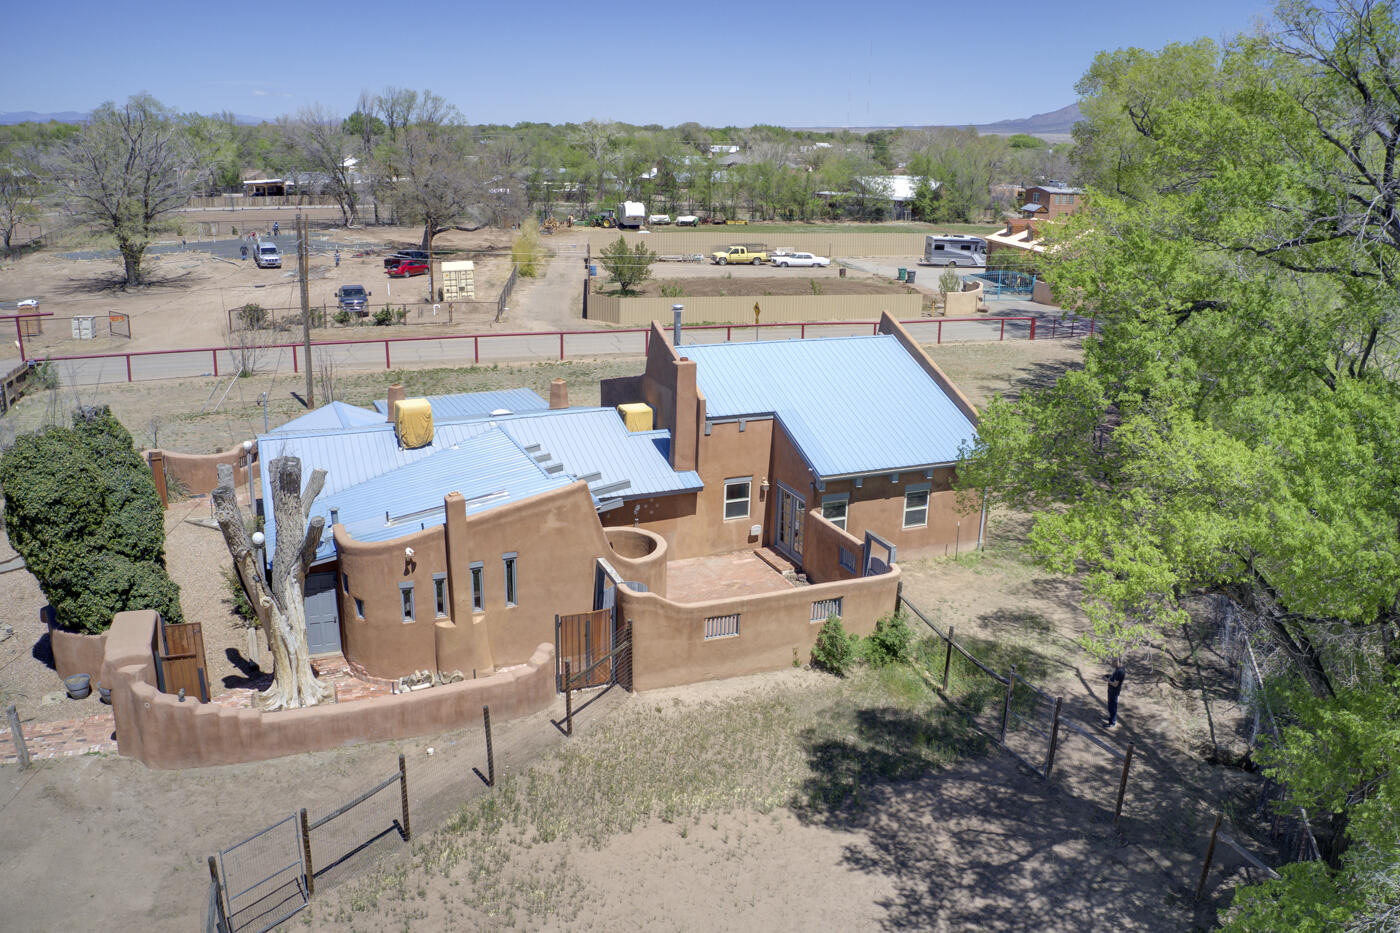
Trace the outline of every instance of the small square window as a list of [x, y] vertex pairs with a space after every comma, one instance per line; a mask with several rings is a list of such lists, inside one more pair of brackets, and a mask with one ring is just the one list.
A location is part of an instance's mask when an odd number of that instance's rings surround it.
[[401, 594], [403, 622], [407, 623], [415, 621], [414, 588], [414, 583], [399, 583]]
[[903, 528], [925, 527], [928, 522], [929, 486], [924, 483], [921, 487], [907, 489], [905, 499]]
[[824, 497], [822, 501], [822, 513], [824, 518], [843, 530], [847, 529], [847, 516], [849, 496], [845, 494]]
[[472, 606], [474, 612], [484, 612], [484, 597], [483, 574], [484, 566], [482, 562], [473, 562], [470, 567], [472, 598]]
[[517, 605], [517, 592], [516, 569], [518, 553], [514, 552], [503, 555], [505, 586], [505, 602], [508, 607]]
[[441, 618], [448, 616], [447, 582], [445, 573], [436, 573], [433, 577], [436, 617]]
[[743, 519], [749, 517], [750, 511], [752, 477], [726, 479], [724, 486], [724, 520]]

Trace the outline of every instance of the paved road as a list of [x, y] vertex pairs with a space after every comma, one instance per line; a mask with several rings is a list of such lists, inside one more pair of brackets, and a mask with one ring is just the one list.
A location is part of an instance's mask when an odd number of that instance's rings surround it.
[[[188, 241], [184, 244], [178, 243], [158, 243], [148, 247], [147, 254], [166, 255], [197, 251], [209, 253], [219, 258], [240, 260], [240, 246], [248, 246], [251, 255], [254, 243], [243, 237], [225, 239]], [[120, 258], [120, 252], [114, 249], [80, 251], [60, 254], [61, 258], [73, 260], [108, 260]], [[295, 264], [296, 238], [294, 234], [284, 233], [276, 237], [264, 236], [264, 240], [269, 240], [277, 244], [284, 257], [284, 264], [289, 260]], [[320, 252], [332, 252], [337, 246], [327, 235], [312, 235], [309, 245], [310, 250]]]

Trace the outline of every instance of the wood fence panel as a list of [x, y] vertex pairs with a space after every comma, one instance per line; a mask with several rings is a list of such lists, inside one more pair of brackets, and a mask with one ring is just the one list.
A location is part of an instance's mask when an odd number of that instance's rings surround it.
[[184, 688], [186, 697], [206, 702], [209, 697], [207, 674], [201, 624], [197, 622], [188, 622], [180, 624], [167, 624], [162, 622], [159, 637], [158, 661], [162, 669], [162, 684], [166, 693], [177, 694]]

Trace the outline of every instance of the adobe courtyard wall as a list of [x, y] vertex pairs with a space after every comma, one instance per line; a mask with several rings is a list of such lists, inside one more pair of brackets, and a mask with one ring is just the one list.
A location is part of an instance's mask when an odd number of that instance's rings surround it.
[[468, 727], [480, 723], [482, 706], [489, 705], [496, 720], [521, 717], [548, 707], [555, 698], [554, 650], [552, 643], [539, 644], [524, 666], [482, 678], [395, 695], [272, 713], [185, 701], [156, 690], [151, 644], [159, 616], [153, 611], [117, 613], [109, 633], [102, 678], [111, 688], [119, 753], [158, 769], [198, 767], [260, 760], [359, 743], [399, 739]]
[[[847, 629], [863, 636], [872, 632], [877, 619], [895, 611], [901, 570], [896, 565], [884, 574], [858, 579], [845, 579], [753, 595], [693, 603], [676, 603], [652, 593], [638, 593], [628, 588], [619, 588], [618, 610], [632, 626], [632, 669], [635, 690], [645, 690], [783, 669], [792, 666], [794, 659], [806, 663], [827, 613], [814, 605], [838, 598], [842, 601], [840, 614]], [[738, 635], [705, 639], [706, 619], [738, 615]]]
[[[163, 476], [155, 476], [158, 490], [177, 485], [190, 495], [208, 495], [218, 485], [217, 468], [222, 463], [234, 468], [235, 487], [240, 489], [248, 482], [246, 456], [241, 444], [226, 451], [210, 454], [194, 454], [158, 449], [146, 451], [146, 458], [154, 473], [163, 464]], [[252, 469], [255, 484], [260, 480], [257, 442], [253, 441], [252, 455], [253, 459]]]
[[68, 631], [57, 626], [52, 607], [46, 605], [40, 609], [40, 619], [48, 628], [55, 669], [60, 679], [79, 674], [89, 674], [94, 690], [100, 678], [107, 637], [105, 633], [93, 634]]

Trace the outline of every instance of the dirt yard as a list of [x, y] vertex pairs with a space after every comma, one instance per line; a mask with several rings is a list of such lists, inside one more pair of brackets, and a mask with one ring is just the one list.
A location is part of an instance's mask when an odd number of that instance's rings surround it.
[[[843, 682], [805, 669], [634, 695], [611, 691], [581, 713], [577, 736], [567, 743], [549, 721], [563, 709], [496, 727], [498, 786], [489, 793], [470, 770], [483, 765], [481, 734], [473, 730], [248, 765], [166, 774], [104, 754], [41, 762], [28, 773], [0, 765], [0, 912], [15, 929], [96, 926], [125, 930], [190, 929], [203, 921], [208, 855], [304, 806], [315, 819], [393, 770], [399, 750], [409, 759], [413, 846], [388, 831], [397, 812], [392, 789], [312, 837], [318, 865], [370, 843], [320, 878], [313, 905], [292, 922], [318, 929], [436, 929], [449, 924], [494, 929], [802, 929], [835, 927], [952, 930], [1182, 930], [1209, 926], [1241, 875], [1236, 858], [1224, 856], [1202, 907], [1189, 903], [1214, 808], [1230, 811], [1237, 834], [1248, 838], [1252, 775], [1215, 764], [1214, 749], [1236, 743], [1240, 716], [1205, 623], [1131, 664], [1116, 743], [1137, 743], [1123, 826], [1111, 825], [1117, 765], [1080, 738], [1066, 741], [1048, 786], [977, 736], [914, 675], [863, 673]], [[985, 552], [905, 565], [905, 595], [969, 645], [1011, 663], [1088, 724], [1101, 715], [1104, 671], [1075, 641], [1086, 630], [1075, 582], [1044, 574], [1022, 556], [1023, 517], [994, 515]], [[214, 413], [192, 414], [189, 399], [209, 393], [210, 379], [179, 384], [104, 387], [100, 398], [125, 418], [158, 420], [163, 445], [193, 449], [223, 448], [261, 424], [254, 385]], [[975, 401], [1045, 381], [1079, 359], [1076, 345], [1048, 342], [938, 346], [934, 356]], [[191, 501], [166, 517], [172, 574], [199, 603], [185, 607], [225, 633], [205, 643], [238, 651], [240, 634], [222, 605], [217, 534], [184, 521], [207, 505]], [[598, 377], [639, 371], [634, 361], [400, 373], [412, 393], [524, 384], [542, 391], [556, 373], [568, 379], [575, 404], [595, 402]], [[0, 683], [13, 693], [41, 695], [59, 686], [27, 643], [37, 631], [17, 624], [21, 644], [0, 643]], [[0, 603], [26, 621], [43, 600], [26, 572], [0, 574]], [[359, 404], [383, 395], [389, 376], [347, 376], [342, 397]], [[11, 414], [32, 426], [68, 399], [29, 398]], [[300, 412], [275, 382], [274, 423]], [[47, 710], [20, 696], [26, 720]], [[77, 716], [86, 708], [64, 699], [51, 705]]]
[[729, 295], [782, 296], [900, 294], [917, 292], [912, 288], [867, 275], [838, 277], [829, 269], [801, 269], [779, 270], [776, 275], [772, 269], [752, 270], [740, 268], [729, 275], [670, 275], [671, 269], [654, 267], [655, 278], [642, 283], [636, 291], [644, 296], [691, 297], [723, 297]]

